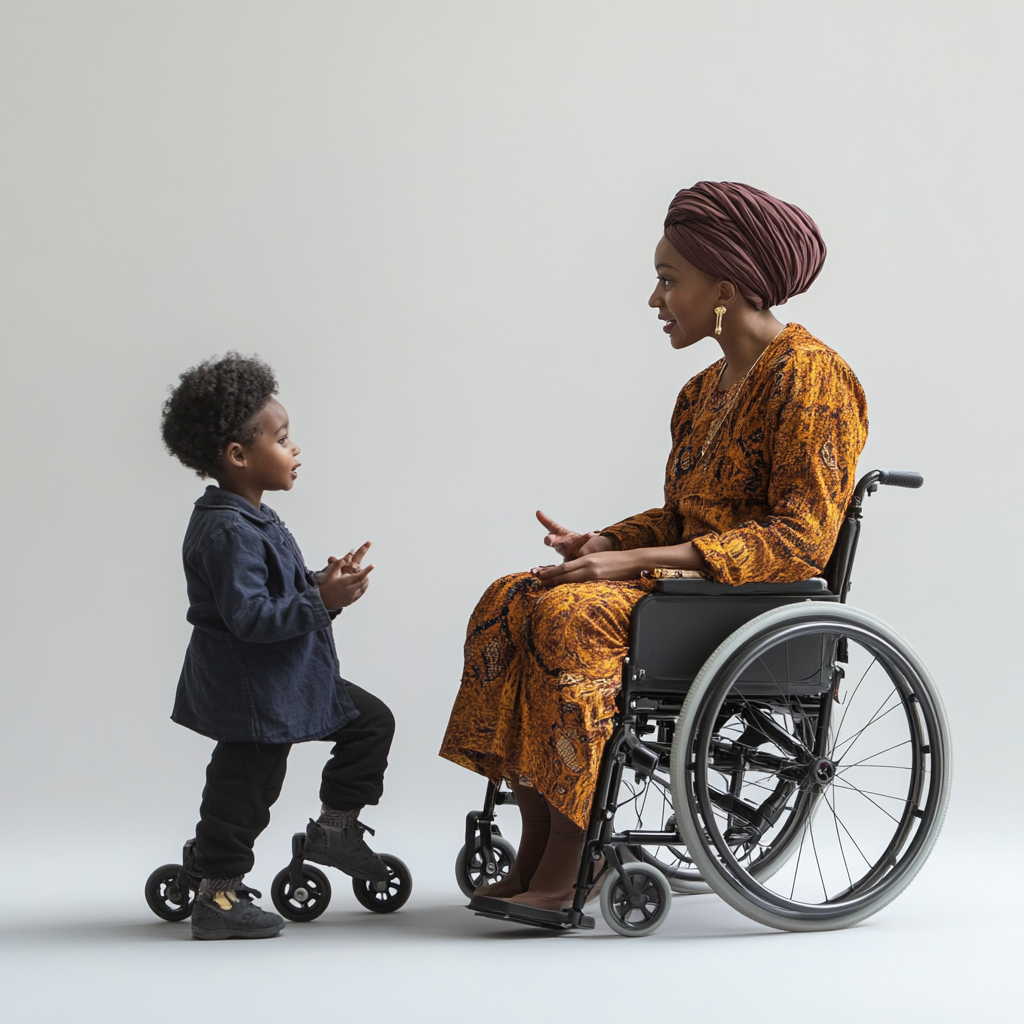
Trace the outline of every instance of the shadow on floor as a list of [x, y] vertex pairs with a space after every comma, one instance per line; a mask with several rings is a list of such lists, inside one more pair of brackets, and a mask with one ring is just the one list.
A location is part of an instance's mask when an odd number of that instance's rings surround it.
[[[342, 898], [315, 921], [307, 923], [289, 923], [281, 938], [294, 941], [354, 940], [364, 942], [428, 939], [433, 940], [511, 942], [561, 939], [565, 941], [600, 940], [627, 941], [605, 926], [596, 905], [591, 912], [597, 919], [596, 931], [557, 932], [477, 917], [460, 904], [427, 898], [417, 905], [415, 898], [406, 908], [392, 915], [380, 915], [355, 907], [347, 907]], [[48, 914], [45, 920], [6, 921], [0, 927], [0, 945], [17, 948], [39, 944], [102, 944], [192, 942], [188, 922], [169, 923], [128, 910], [121, 917], [112, 919], [108, 908], [91, 919], [83, 919], [80, 907], [72, 918], [63, 920]], [[657, 933], [641, 941], [687, 941], [779, 935], [732, 912], [715, 897], [700, 896], [676, 900], [671, 916]]]

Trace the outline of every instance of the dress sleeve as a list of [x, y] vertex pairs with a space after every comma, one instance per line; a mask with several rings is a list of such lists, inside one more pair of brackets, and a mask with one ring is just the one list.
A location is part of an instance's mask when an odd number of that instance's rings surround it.
[[771, 391], [765, 425], [772, 431], [770, 445], [769, 515], [726, 531], [701, 535], [692, 541], [704, 557], [715, 580], [736, 586], [748, 582], [793, 582], [820, 574], [828, 561], [855, 484], [856, 463], [867, 437], [866, 397], [855, 375], [836, 354], [826, 350], [809, 354], [781, 365]]
[[626, 550], [644, 547], [666, 546], [679, 543], [682, 535], [682, 524], [678, 513], [666, 507], [651, 509], [628, 518], [612, 526], [600, 531], [603, 535], [610, 535], [616, 539], [621, 550]]

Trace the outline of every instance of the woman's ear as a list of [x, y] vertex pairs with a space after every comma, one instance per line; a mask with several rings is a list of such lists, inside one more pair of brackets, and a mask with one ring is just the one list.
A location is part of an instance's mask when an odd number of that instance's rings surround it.
[[737, 288], [732, 282], [725, 280], [721, 280], [718, 286], [718, 301], [721, 303], [730, 303], [734, 301], [740, 293]]
[[225, 449], [223, 455], [223, 459], [226, 465], [233, 468], [244, 468], [246, 464], [245, 450], [241, 444], [237, 442], [230, 442]]

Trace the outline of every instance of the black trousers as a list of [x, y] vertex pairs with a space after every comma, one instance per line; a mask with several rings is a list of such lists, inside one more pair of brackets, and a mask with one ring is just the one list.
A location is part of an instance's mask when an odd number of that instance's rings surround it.
[[[207, 771], [196, 835], [196, 867], [205, 878], [229, 879], [248, 873], [254, 864], [253, 845], [270, 820], [270, 809], [279, 796], [284, 781], [291, 744], [219, 743], [214, 750]], [[348, 692], [360, 715], [324, 740], [335, 743], [323, 772], [320, 796], [322, 803], [335, 810], [353, 810], [378, 803], [383, 791], [383, 779], [394, 731], [394, 718], [389, 708], [378, 698], [350, 682]]]

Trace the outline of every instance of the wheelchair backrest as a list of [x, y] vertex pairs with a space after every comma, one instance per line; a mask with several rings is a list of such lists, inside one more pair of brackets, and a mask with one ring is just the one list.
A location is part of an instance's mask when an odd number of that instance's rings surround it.
[[[852, 515], [853, 506], [841, 525], [832, 553], [823, 574], [830, 591], [838, 596], [840, 601], [844, 601], [850, 588], [852, 569], [860, 534], [861, 522], [859, 515]], [[859, 513], [861, 507], [857, 506], [855, 510]]]

